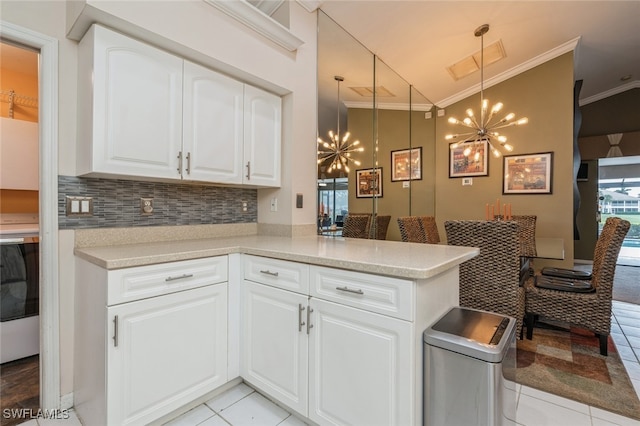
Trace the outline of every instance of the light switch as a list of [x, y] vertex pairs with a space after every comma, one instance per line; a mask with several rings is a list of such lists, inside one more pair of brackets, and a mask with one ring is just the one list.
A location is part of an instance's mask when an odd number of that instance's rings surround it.
[[93, 216], [93, 197], [73, 196], [66, 196], [66, 216]]

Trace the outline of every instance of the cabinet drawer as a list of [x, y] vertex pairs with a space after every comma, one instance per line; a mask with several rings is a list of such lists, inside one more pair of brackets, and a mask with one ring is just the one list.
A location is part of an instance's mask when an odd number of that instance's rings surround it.
[[227, 256], [215, 257], [175, 262], [108, 271], [108, 295], [107, 302], [109, 306], [117, 304], [175, 292], [184, 290], [227, 281], [228, 273], [228, 265]]
[[244, 279], [255, 282], [269, 285], [303, 294], [308, 295], [309, 289], [309, 265], [293, 262], [248, 255], [244, 255]]
[[311, 296], [362, 309], [386, 315], [397, 318], [411, 321], [413, 317], [413, 303], [414, 285], [412, 281], [357, 272], [316, 266], [310, 266]]

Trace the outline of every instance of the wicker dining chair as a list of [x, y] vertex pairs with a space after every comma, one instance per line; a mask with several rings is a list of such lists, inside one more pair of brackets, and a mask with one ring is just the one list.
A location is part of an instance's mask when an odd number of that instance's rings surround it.
[[424, 231], [425, 232], [426, 242], [430, 244], [438, 244], [440, 241], [439, 233], [435, 219], [435, 217], [431, 216], [420, 216], [420, 220], [421, 220]]
[[342, 231], [342, 236], [352, 238], [361, 238], [368, 239], [371, 219], [371, 215], [364, 215], [348, 214], [344, 220], [344, 225]]
[[403, 242], [408, 242], [427, 243], [427, 239], [422, 222], [419, 217], [415, 216], [406, 216], [402, 217], [398, 217], [397, 222], [400, 230], [401, 238]]
[[386, 240], [386, 237], [391, 217], [390, 215], [376, 215], [375, 218], [370, 227], [369, 236], [370, 239]]
[[529, 277], [534, 275], [533, 259], [537, 256], [537, 252], [535, 238], [537, 215], [513, 215], [510, 219], [519, 224], [519, 238], [521, 262], [521, 281]]
[[516, 333], [522, 338], [525, 301], [525, 292], [519, 281], [520, 262], [519, 253], [518, 224], [512, 221], [445, 221], [446, 238], [449, 245], [474, 247], [481, 249], [479, 255], [461, 264], [459, 268], [459, 306], [485, 310], [513, 317], [516, 321]]
[[511, 219], [519, 224], [520, 228], [519, 229], [520, 253], [522, 257], [532, 258], [537, 256], [535, 239], [535, 235], [537, 216], [535, 215], [512, 215]]
[[617, 258], [624, 239], [630, 227], [630, 222], [616, 217], [610, 217], [606, 221], [602, 231], [596, 243], [592, 271], [591, 286], [596, 290], [591, 293], [581, 293], [543, 288], [535, 286], [535, 276], [525, 282], [526, 302], [527, 339], [532, 339], [534, 323], [537, 317], [560, 321], [593, 331], [599, 339], [600, 354], [607, 356], [607, 345], [611, 327], [612, 303], [612, 291]]

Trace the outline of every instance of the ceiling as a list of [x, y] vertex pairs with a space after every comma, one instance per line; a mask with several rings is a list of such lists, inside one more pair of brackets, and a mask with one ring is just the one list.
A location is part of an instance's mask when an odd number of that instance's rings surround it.
[[[347, 1], [327, 0], [320, 3], [320, 9], [335, 21], [437, 106], [444, 107], [479, 91], [480, 73], [476, 72], [455, 82], [446, 68], [480, 50], [480, 38], [474, 36], [474, 29], [485, 23], [491, 26], [484, 38], [485, 47], [501, 39], [506, 53], [506, 59], [484, 67], [485, 88], [574, 49], [575, 79], [584, 81], [580, 95], [581, 104], [589, 103], [640, 86], [640, 1], [411, 1], [391, 0], [381, 1], [353, 0]], [[622, 76], [630, 76], [626, 81], [621, 80]]]

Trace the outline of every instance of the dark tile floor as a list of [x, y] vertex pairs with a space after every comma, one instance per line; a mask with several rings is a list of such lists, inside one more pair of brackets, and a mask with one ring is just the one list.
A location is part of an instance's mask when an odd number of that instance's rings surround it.
[[[0, 365], [0, 413], [5, 413], [5, 409], [12, 409], [16, 410], [25, 409], [30, 409], [36, 412], [39, 406], [39, 355], [33, 356], [17, 360]], [[19, 424], [25, 420], [10, 416], [0, 415], [0, 426], [9, 426]]]

